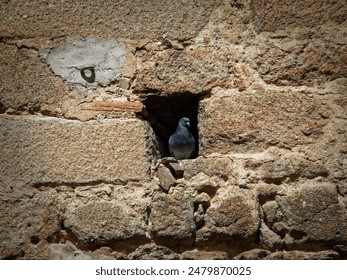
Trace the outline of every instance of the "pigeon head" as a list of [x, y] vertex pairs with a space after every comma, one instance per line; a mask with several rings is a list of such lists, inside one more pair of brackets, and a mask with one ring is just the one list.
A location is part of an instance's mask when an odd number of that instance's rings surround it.
[[184, 117], [180, 119], [178, 125], [180, 127], [190, 127], [190, 122], [189, 118], [185, 117]]

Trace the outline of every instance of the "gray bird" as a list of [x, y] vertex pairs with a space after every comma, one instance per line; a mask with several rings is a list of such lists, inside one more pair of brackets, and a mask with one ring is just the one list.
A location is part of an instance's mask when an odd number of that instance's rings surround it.
[[170, 136], [168, 144], [169, 144], [169, 150], [172, 156], [179, 160], [182, 159], [187, 159], [191, 157], [194, 151], [195, 147], [195, 140], [192, 134], [189, 129], [190, 125], [190, 121], [189, 118], [184, 117], [179, 120], [179, 121], [175, 132]]

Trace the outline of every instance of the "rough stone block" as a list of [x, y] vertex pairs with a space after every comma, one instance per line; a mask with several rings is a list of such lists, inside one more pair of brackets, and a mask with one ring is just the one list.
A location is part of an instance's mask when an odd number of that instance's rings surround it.
[[341, 259], [340, 255], [336, 252], [332, 250], [328, 250], [316, 252], [309, 252], [301, 251], [297, 250], [299, 251], [282, 251], [274, 252], [265, 257], [264, 259], [271, 260], [332, 260]]
[[175, 184], [176, 180], [168, 168], [162, 165], [161, 164], [158, 168], [157, 174], [159, 181], [159, 183], [161, 187], [164, 191], [168, 192], [173, 185]]
[[14, 46], [0, 43], [0, 64], [1, 78], [2, 80], [0, 88], [0, 107], [3, 107], [3, 111], [9, 108], [16, 110], [18, 110], [37, 108], [44, 104], [53, 105], [60, 107], [64, 96], [67, 96], [68, 92], [68, 88], [60, 78], [53, 76], [49, 68], [46, 66], [38, 62], [38, 52], [34, 50], [25, 48], [21, 49]]
[[280, 236], [271, 230], [263, 223], [261, 223], [259, 239], [260, 244], [266, 246], [266, 248], [269, 248], [273, 250], [275, 249], [282, 248], [283, 244], [283, 242]]
[[50, 118], [30, 117], [0, 117], [0, 148], [2, 155], [2, 163], [0, 167], [0, 176], [5, 183], [12, 184], [17, 181], [34, 184], [55, 183], [63, 182], [70, 183], [81, 183], [102, 181], [111, 182], [118, 182], [148, 180], [150, 176], [151, 162], [155, 154], [152, 130], [145, 122], [136, 119], [124, 120], [108, 120], [83, 122]]
[[[197, 47], [199, 48], [180, 51], [170, 49], [152, 54], [151, 60], [146, 57], [146, 61], [143, 61], [142, 66], [139, 70], [138, 76], [136, 81], [135, 90], [140, 92], [149, 90], [162, 92], [169, 94], [180, 92], [190, 92], [196, 94], [210, 91], [214, 87], [218, 86], [231, 87], [232, 83], [232, 77], [229, 72], [231, 66], [227, 54], [218, 52], [208, 47]], [[155, 64], [151, 61], [158, 61]]]
[[150, 225], [150, 230], [154, 239], [164, 244], [172, 246], [173, 242], [180, 242], [193, 239], [195, 230], [194, 213], [193, 201], [188, 194], [182, 193], [182, 189], [175, 188], [174, 192], [169, 194], [159, 193], [155, 194], [151, 204]]
[[199, 157], [192, 160], [188, 160], [183, 162], [184, 166], [184, 178], [188, 180], [200, 173], [202, 173], [208, 176], [217, 176], [225, 180], [229, 178], [234, 176], [233, 172], [234, 168], [233, 162], [230, 158], [224, 157], [218, 157], [212, 156], [210, 157]]
[[176, 253], [168, 248], [162, 246], [158, 246], [154, 244], [148, 244], [140, 246], [139, 247], [127, 257], [132, 260], [179, 260], [180, 256]]
[[184, 40], [195, 36], [205, 25], [213, 8], [217, 5], [219, 1], [202, 0], [198, 2], [159, 0], [145, 1], [121, 0], [117, 1], [109, 0], [97, 2], [91, 0], [79, 2], [69, 0], [62, 2], [53, 1], [48, 4], [38, 1], [31, 1], [23, 5], [10, 1], [2, 5], [0, 20], [0, 33], [4, 36], [24, 37], [22, 36], [33, 37], [47, 36], [58, 37], [64, 35], [74, 35], [87, 36], [91, 34], [96, 34], [101, 37], [113, 36], [136, 39], [145, 38], [162, 38], [166, 36]]
[[276, 92], [259, 89], [257, 92], [226, 92], [221, 96], [211, 97], [200, 102], [199, 126], [200, 140], [200, 145], [199, 154], [206, 155], [212, 153], [219, 153], [223, 154], [235, 152], [244, 152], [246, 153], [263, 150], [271, 146], [290, 148], [300, 145], [314, 143], [324, 134], [323, 129], [327, 123], [331, 113], [328, 107], [324, 105], [316, 98], [301, 92]]
[[71, 231], [76, 238], [78, 242], [91, 246], [99, 246], [120, 241], [136, 239], [138, 240], [145, 239], [144, 222], [136, 212], [119, 201], [106, 202], [102, 201], [98, 202], [94, 201], [86, 204], [72, 204], [68, 206], [65, 214], [64, 227]]
[[344, 0], [320, 2], [314, 0], [302, 1], [298, 1], [294, 2], [289, 0], [282, 1], [280, 6], [275, 2], [271, 2], [263, 0], [254, 0], [252, 3], [252, 9], [254, 13], [254, 19], [255, 23], [260, 30], [264, 31], [283, 30], [281, 29], [300, 27], [311, 27], [320, 26], [324, 23], [332, 22], [339, 23], [344, 22], [347, 18], [346, 14], [347, 10]]
[[232, 259], [239, 260], [259, 260], [264, 258], [271, 253], [271, 251], [262, 249], [251, 249], [253, 250], [246, 251], [239, 254]]
[[196, 232], [196, 242], [205, 244], [209, 242], [216, 242], [217, 240], [220, 242], [232, 242], [239, 245], [255, 241], [259, 227], [260, 220], [258, 206], [256, 200], [248, 190], [243, 190], [236, 187], [231, 187], [227, 189], [219, 189], [214, 197], [211, 201], [211, 206], [206, 210], [205, 219], [205, 226]]
[[62, 218], [62, 208], [56, 192], [52, 191], [47, 191], [41, 192], [35, 189], [18, 187], [14, 188], [1, 184], [0, 187], [0, 244], [0, 259], [40, 259], [47, 257], [43, 248], [47, 242], [46, 240], [52, 240], [60, 229]]
[[182, 258], [186, 260], [226, 260], [228, 259], [228, 255], [226, 252], [220, 251], [204, 251], [194, 250], [192, 251], [187, 251], [182, 254]]
[[284, 182], [296, 181], [300, 178], [311, 179], [319, 177], [327, 177], [329, 173], [326, 167], [323, 165], [321, 159], [314, 162], [305, 159], [303, 154], [282, 150], [272, 147], [256, 157], [248, 158], [245, 162], [244, 167], [250, 175], [254, 181], [261, 180], [267, 183], [273, 183], [278, 185]]
[[298, 244], [316, 242], [320, 242], [320, 244], [333, 242], [335, 243], [344, 243], [347, 239], [347, 212], [345, 206], [340, 203], [338, 197], [337, 189], [335, 185], [330, 183], [308, 182], [290, 192], [285, 196], [277, 196], [276, 200], [283, 215], [283, 226], [288, 234], [284, 240], [287, 246]]

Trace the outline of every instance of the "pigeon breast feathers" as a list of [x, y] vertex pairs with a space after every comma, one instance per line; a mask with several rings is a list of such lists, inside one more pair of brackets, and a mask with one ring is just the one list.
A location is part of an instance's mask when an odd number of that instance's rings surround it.
[[191, 157], [195, 149], [195, 140], [190, 130], [189, 131], [190, 126], [190, 122], [189, 118], [184, 117], [179, 120], [176, 130], [170, 137], [169, 140], [169, 148], [171, 155], [175, 157], [177, 159], [187, 159]]

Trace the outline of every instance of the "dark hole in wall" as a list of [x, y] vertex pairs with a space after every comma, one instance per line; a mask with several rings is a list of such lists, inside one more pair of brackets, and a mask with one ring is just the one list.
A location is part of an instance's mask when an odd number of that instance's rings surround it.
[[198, 114], [199, 96], [191, 93], [181, 93], [170, 96], [150, 95], [146, 96], [143, 102], [148, 113], [146, 119], [151, 125], [158, 138], [160, 149], [161, 157], [170, 156], [168, 145], [168, 141], [171, 134], [175, 132], [179, 119], [183, 117], [189, 117], [191, 126], [190, 129], [196, 141], [195, 151], [191, 158], [195, 158], [198, 156], [199, 138], [197, 124], [198, 126]]
[[0, 102], [0, 113], [5, 113], [6, 112], [6, 108], [3, 104], [3, 103]]

